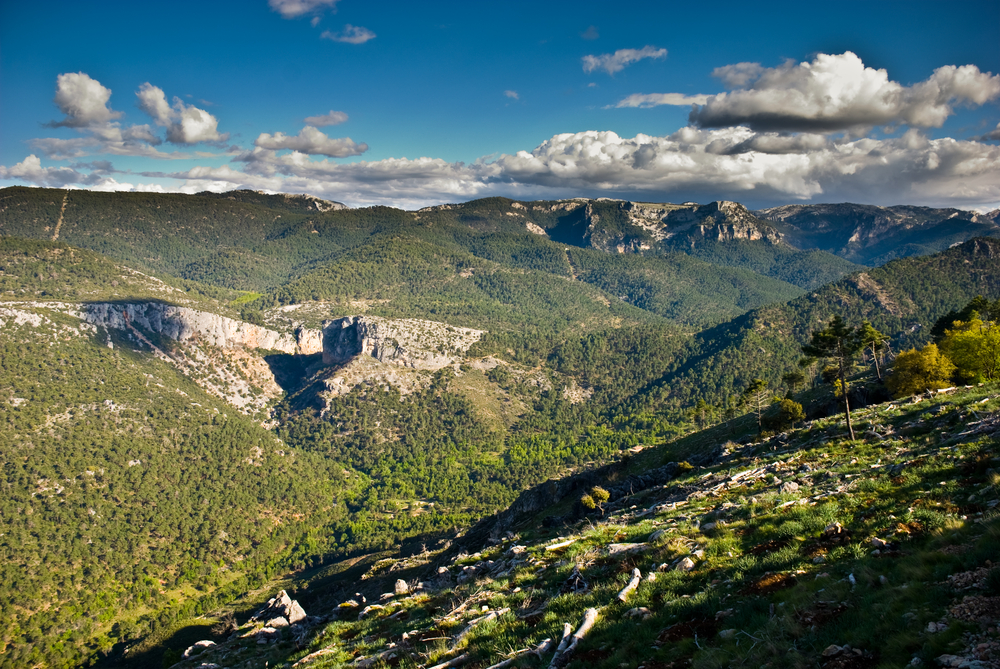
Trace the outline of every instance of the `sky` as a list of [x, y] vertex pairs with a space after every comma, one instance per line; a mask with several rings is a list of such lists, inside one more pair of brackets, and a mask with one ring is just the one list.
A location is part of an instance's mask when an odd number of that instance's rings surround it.
[[907, 204], [982, 210], [1000, 209], [1000, 1], [978, 1], [744, 2], [362, 2], [358, 0], [259, 0], [152, 3], [0, 1], [0, 185], [191, 193], [243, 189], [309, 194], [355, 206], [388, 205], [406, 209], [499, 195], [523, 200], [604, 197], [661, 202], [735, 200], [754, 208], [793, 203], [854, 202], [884, 205]]

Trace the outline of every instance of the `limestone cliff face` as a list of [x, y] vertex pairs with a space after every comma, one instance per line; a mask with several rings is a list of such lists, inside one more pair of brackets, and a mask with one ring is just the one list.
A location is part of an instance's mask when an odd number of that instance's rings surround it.
[[442, 323], [416, 319], [389, 319], [367, 316], [350, 316], [327, 322], [323, 330], [323, 362], [329, 365], [346, 363], [360, 355], [371, 357], [383, 363], [423, 370], [436, 370], [455, 363], [470, 346], [480, 339], [485, 331], [450, 326]]
[[291, 354], [301, 353], [299, 342], [311, 349], [315, 348], [316, 335], [302, 333], [298, 338], [259, 326], [211, 313], [160, 303], [145, 302], [141, 303], [101, 303], [85, 305], [82, 310], [83, 319], [92, 324], [122, 330], [134, 327], [161, 335], [182, 342], [193, 339], [221, 348], [240, 346], [245, 348], [275, 350]]

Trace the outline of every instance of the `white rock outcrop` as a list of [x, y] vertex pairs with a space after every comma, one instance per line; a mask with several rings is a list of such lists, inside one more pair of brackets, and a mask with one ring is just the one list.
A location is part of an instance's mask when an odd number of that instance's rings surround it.
[[442, 323], [416, 319], [390, 319], [368, 316], [350, 316], [325, 323], [323, 331], [323, 362], [328, 365], [346, 363], [360, 355], [375, 358], [380, 362], [408, 368], [433, 371], [454, 364], [486, 331], [452, 326]]

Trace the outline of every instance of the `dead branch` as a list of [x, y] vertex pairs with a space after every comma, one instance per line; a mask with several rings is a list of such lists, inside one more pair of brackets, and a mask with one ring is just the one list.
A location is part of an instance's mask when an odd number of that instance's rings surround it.
[[510, 611], [510, 608], [504, 608], [499, 610], [493, 611], [472, 620], [468, 624], [458, 635], [453, 638], [452, 649], [456, 648], [459, 643], [478, 625], [484, 622], [495, 619], [501, 615]]
[[547, 638], [541, 642], [533, 649], [525, 649], [517, 651], [505, 660], [490, 666], [486, 669], [503, 669], [513, 664], [519, 658], [527, 654], [533, 654], [539, 657], [543, 654], [548, 651], [552, 644], [552, 640]]
[[575, 543], [576, 539], [572, 539], [554, 544], [546, 547], [545, 550], [548, 551], [555, 551], [567, 547], [572, 544]]
[[554, 656], [550, 665], [550, 669], [555, 669], [557, 666], [557, 662], [569, 643], [570, 638], [572, 634], [572, 626], [568, 623], [564, 623], [564, 627], [562, 637], [558, 645]]
[[426, 669], [448, 669], [452, 667], [457, 667], [471, 659], [469, 654], [463, 654], [443, 663], [438, 664]]
[[[563, 650], [563, 643], [560, 643], [560, 649], [557, 649], [556, 653], [550, 665], [549, 669], [558, 669], [569, 661], [577, 646], [594, 625], [599, 615], [598, 610], [594, 608], [590, 608], [585, 611], [584, 619], [577, 631], [572, 635], [570, 643]], [[564, 637], [563, 642], [567, 639]]]
[[641, 580], [641, 571], [637, 568], [633, 568], [632, 577], [629, 583], [618, 593], [617, 597], [622, 603], [626, 602], [628, 597], [638, 586]]

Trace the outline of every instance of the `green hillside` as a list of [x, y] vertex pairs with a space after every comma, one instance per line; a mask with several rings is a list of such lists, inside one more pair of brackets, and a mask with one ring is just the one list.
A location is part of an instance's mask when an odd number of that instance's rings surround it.
[[[796, 366], [802, 343], [837, 314], [854, 326], [865, 319], [890, 337], [893, 352], [928, 342], [936, 319], [980, 296], [1000, 298], [1000, 241], [978, 238], [932, 256], [901, 259], [804, 291], [802, 287], [857, 267], [824, 252], [791, 250], [737, 203], [674, 205], [581, 200], [521, 203], [500, 197], [409, 212], [384, 207], [351, 210], [313, 199], [244, 192], [190, 196], [10, 188], [0, 193], [0, 458], [5, 474], [0, 530], [4, 588], [0, 589], [0, 667], [169, 666], [198, 638], [229, 639], [228, 610], [244, 624], [250, 611], [285, 586], [326, 617], [360, 590], [374, 603], [398, 577], [380, 558], [412, 559], [406, 580], [434, 580], [416, 568], [446, 566], [453, 575], [488, 558], [511, 567], [417, 598], [402, 617], [308, 622], [308, 633], [273, 644], [234, 641], [232, 666], [275, 666], [336, 646], [317, 666], [338, 666], [377, 651], [407, 625], [445, 614], [463, 601], [519, 611], [524, 618], [496, 617], [504, 647], [486, 645], [478, 629], [467, 638], [470, 663], [485, 666], [553, 631], [582, 604], [602, 607], [634, 566], [651, 572], [645, 559], [603, 554], [604, 547], [664, 528], [686, 528], [650, 549], [660, 561], [680, 559], [692, 516], [637, 513], [667, 495], [690, 494], [730, 469], [829, 443], [837, 477], [901, 456], [870, 442], [848, 466], [832, 388], [817, 382], [798, 396], [814, 423], [803, 431], [753, 450], [758, 427], [738, 398], [755, 377], [784, 395], [781, 376]], [[709, 566], [688, 576], [669, 572], [639, 589], [651, 617], [667, 626], [721, 605], [718, 579], [749, 588], [770, 572], [800, 569], [819, 519], [771, 501], [767, 487], [699, 505], [699, 518], [727, 501], [756, 511], [730, 515], [742, 534], [710, 533], [698, 540]], [[657, 638], [623, 609], [603, 617], [577, 666], [630, 663]], [[920, 437], [939, 410], [866, 409], [887, 395], [882, 385], [859, 378], [853, 389], [859, 433], [892, 427]], [[478, 522], [505, 508], [524, 513], [531, 490], [562, 490], [563, 502], [536, 506], [520, 529], [534, 565], [516, 564], [483, 541], [505, 535]], [[698, 647], [667, 635], [678, 646], [655, 661], [722, 666], [733, 647], [703, 636]], [[921, 523], [928, 533], [915, 550], [940, 545], [941, 517], [904, 511], [909, 491], [884, 512]], [[819, 515], [847, 519], [861, 531], [876, 530], [849, 495]], [[578, 560], [593, 574], [590, 595], [556, 594]], [[611, 504], [584, 518], [579, 495], [599, 483], [612, 491]], [[437, 643], [397, 658], [405, 667], [453, 657]], [[543, 550], [560, 533], [580, 543], [564, 555]], [[740, 624], [757, 638], [764, 633], [753, 606]], [[755, 547], [792, 538], [772, 561]], [[942, 462], [917, 471], [930, 485], [942, 477]], [[939, 443], [921, 438], [896, 444], [919, 453]], [[702, 234], [697, 212], [714, 212], [712, 235]], [[841, 643], [870, 638], [848, 625]], [[965, 461], [991, 445], [961, 446]], [[447, 615], [434, 634], [453, 637]], [[992, 405], [991, 386], [971, 400]], [[845, 547], [836, 560], [867, 559]], [[609, 653], [609, 638], [635, 638]], [[809, 649], [829, 637], [809, 631]], [[747, 651], [746, 663], [759, 667], [762, 655]], [[711, 459], [727, 440], [725, 464]], [[453, 561], [459, 548], [481, 554]]]

